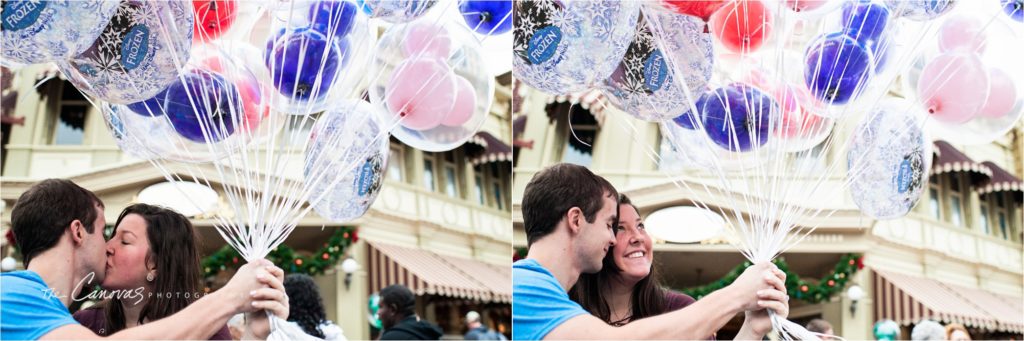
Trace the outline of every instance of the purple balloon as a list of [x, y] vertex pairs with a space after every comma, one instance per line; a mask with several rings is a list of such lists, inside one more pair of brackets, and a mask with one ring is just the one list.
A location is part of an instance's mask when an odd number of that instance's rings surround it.
[[323, 35], [309, 28], [302, 28], [284, 34], [280, 39], [268, 44], [268, 49], [265, 61], [270, 71], [274, 86], [280, 93], [291, 98], [304, 100], [311, 98], [317, 98], [326, 94], [335, 81], [342, 66], [343, 57], [338, 45], [331, 42]]
[[219, 75], [210, 72], [195, 70], [182, 76], [182, 81], [175, 82], [166, 91], [166, 99], [165, 104], [166, 114], [171, 122], [175, 131], [189, 140], [200, 143], [206, 143], [220, 141], [233, 133], [235, 129], [235, 122], [234, 115], [241, 112], [241, 98], [235, 86]]
[[815, 41], [806, 52], [805, 77], [805, 83], [810, 91], [821, 101], [831, 104], [844, 104], [860, 93], [870, 78], [873, 61], [872, 55], [862, 44], [840, 32], [826, 35]]
[[740, 83], [735, 83], [715, 90], [702, 98], [706, 97], [699, 109], [700, 109], [705, 131], [713, 142], [728, 150], [736, 152], [745, 152], [763, 145], [767, 142], [770, 133], [771, 115], [778, 115], [778, 106], [770, 96], [752, 86]]

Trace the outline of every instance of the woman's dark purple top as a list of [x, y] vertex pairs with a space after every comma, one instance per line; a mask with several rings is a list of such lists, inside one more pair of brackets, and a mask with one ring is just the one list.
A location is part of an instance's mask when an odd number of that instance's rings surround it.
[[[98, 334], [102, 335], [101, 331], [105, 332], [106, 327], [105, 323], [105, 319], [102, 308], [90, 308], [80, 310], [73, 315], [74, 319], [87, 328]], [[232, 340], [230, 332], [226, 324], [215, 334], [208, 340]]]
[[[686, 307], [696, 302], [694, 298], [685, 294], [667, 290], [665, 298], [666, 298], [666, 305], [667, 309], [664, 313], [678, 310]], [[709, 340], [715, 340], [715, 336], [711, 334]]]

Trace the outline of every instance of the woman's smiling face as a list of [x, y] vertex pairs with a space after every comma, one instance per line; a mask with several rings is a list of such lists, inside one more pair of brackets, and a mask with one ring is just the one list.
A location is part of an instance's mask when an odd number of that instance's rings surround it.
[[616, 229], [616, 243], [611, 251], [614, 264], [621, 270], [620, 276], [630, 281], [636, 282], [646, 277], [650, 274], [653, 258], [651, 238], [647, 234], [644, 224], [635, 208], [629, 204], [619, 204], [619, 220]]

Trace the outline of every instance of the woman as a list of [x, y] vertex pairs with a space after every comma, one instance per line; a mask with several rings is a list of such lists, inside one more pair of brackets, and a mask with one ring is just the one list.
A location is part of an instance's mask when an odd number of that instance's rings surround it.
[[[692, 297], [663, 288], [653, 263], [652, 240], [647, 234], [645, 227], [637, 209], [627, 196], [619, 194], [618, 223], [616, 230], [616, 243], [604, 257], [602, 270], [595, 274], [583, 274], [570, 291], [570, 298], [592, 314], [612, 325], [621, 326], [643, 318], [682, 309], [696, 301]], [[765, 310], [754, 312], [746, 311], [746, 319], [736, 339], [761, 339], [771, 328], [771, 322]], [[781, 316], [788, 316], [788, 312], [782, 312]], [[714, 335], [709, 335], [708, 339], [714, 339]]]
[[290, 274], [285, 277], [284, 284], [285, 290], [290, 300], [288, 321], [297, 324], [307, 334], [326, 340], [345, 340], [340, 327], [326, 319], [326, 314], [319, 288], [310, 276], [303, 274]]
[[[103, 302], [75, 313], [74, 317], [78, 322], [102, 336], [111, 335], [121, 330], [170, 316], [199, 299], [204, 294], [196, 234], [191, 223], [186, 217], [172, 210], [145, 204], [135, 204], [126, 208], [117, 219], [112, 237], [107, 243], [107, 260], [106, 275], [101, 285]], [[259, 312], [248, 316], [250, 331], [254, 335], [265, 337], [269, 332], [269, 324], [265, 313]], [[228, 340], [232, 338], [227, 325], [211, 336], [210, 340]], [[282, 307], [276, 307], [274, 314], [287, 318], [287, 297], [281, 297]], [[275, 289], [282, 290], [280, 282], [274, 280]]]

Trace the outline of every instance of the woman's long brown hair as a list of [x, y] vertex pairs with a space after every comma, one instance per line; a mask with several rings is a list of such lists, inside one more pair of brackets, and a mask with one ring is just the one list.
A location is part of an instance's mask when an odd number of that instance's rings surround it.
[[[603, 265], [602, 270], [595, 274], [582, 274], [569, 293], [570, 298], [576, 302], [593, 315], [608, 323], [620, 321], [611, 321], [611, 309], [602, 292], [615, 279], [611, 278], [617, 275], [622, 271], [615, 264], [613, 258], [613, 252], [611, 248], [603, 259]], [[650, 273], [635, 285], [631, 297], [631, 308], [632, 314], [627, 321], [633, 321], [647, 317], [663, 314], [667, 308], [666, 290], [661, 287], [657, 266], [652, 265]], [[636, 208], [627, 196], [619, 194], [619, 206], [629, 204], [635, 211]]]
[[[192, 224], [186, 217], [172, 210], [147, 204], [135, 204], [126, 208], [117, 219], [114, 232], [124, 218], [130, 214], [137, 214], [143, 217], [146, 222], [146, 232], [150, 247], [146, 262], [153, 261], [156, 266], [156, 277], [152, 283], [152, 295], [142, 309], [137, 323], [142, 324], [144, 320], [154, 321], [174, 314], [197, 300], [203, 293], [202, 278], [198, 248], [198, 239]], [[96, 306], [104, 308], [106, 327], [104, 335], [110, 335], [124, 329], [126, 325], [126, 319], [120, 298], [111, 298]]]

